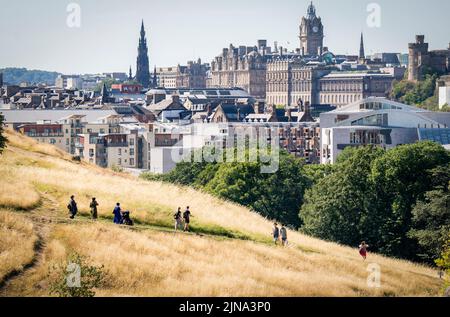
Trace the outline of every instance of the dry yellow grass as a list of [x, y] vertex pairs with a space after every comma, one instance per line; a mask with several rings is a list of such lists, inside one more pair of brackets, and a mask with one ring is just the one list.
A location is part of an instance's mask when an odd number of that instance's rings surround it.
[[23, 216], [1, 209], [0, 210], [0, 281], [2, 281], [6, 275], [14, 271], [21, 271], [23, 267], [32, 261], [34, 254], [34, 248], [37, 238], [33, 231], [33, 224]]
[[[99, 290], [98, 294], [108, 296], [125, 295], [152, 296], [157, 295], [204, 296], [208, 295], [297, 296], [301, 295], [316, 296], [406, 295], [419, 296], [437, 295], [440, 287], [436, 271], [421, 265], [371, 254], [366, 264], [362, 262], [356, 248], [346, 247], [312, 238], [296, 232], [289, 232], [290, 248], [284, 249], [250, 241], [230, 240], [151, 231], [133, 232], [103, 224], [57, 225], [44, 254], [45, 262], [29, 274], [26, 280], [19, 283], [12, 294], [45, 295], [45, 286], [36, 291], [35, 284], [40, 283], [50, 262], [63, 258], [72, 250], [88, 256], [97, 264], [103, 264], [115, 277], [109, 288]], [[193, 224], [196, 228], [219, 227], [228, 231], [236, 231], [258, 239], [263, 236], [269, 238], [272, 226], [271, 222], [241, 206], [220, 200], [204, 193], [167, 184], [147, 182], [85, 164], [75, 164], [64, 154], [55, 154], [49, 149], [30, 144], [25, 147], [21, 146], [23, 137], [9, 134], [10, 146], [0, 158], [0, 164], [10, 171], [15, 178], [33, 185], [37, 191], [50, 195], [58, 203], [61, 217], [66, 213], [65, 206], [70, 195], [75, 193], [81, 210], [87, 213], [89, 200], [95, 195], [100, 204], [99, 215], [110, 216], [114, 203], [118, 201], [133, 212], [133, 216], [144, 224], [171, 225], [173, 211], [178, 207], [190, 206], [194, 215]], [[367, 287], [367, 263], [375, 263], [380, 265], [382, 273], [382, 288], [376, 289]], [[23, 164], [13, 163], [23, 159]]]

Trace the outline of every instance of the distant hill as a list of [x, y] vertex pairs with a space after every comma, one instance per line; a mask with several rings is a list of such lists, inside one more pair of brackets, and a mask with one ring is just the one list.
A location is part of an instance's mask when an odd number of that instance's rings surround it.
[[0, 69], [0, 73], [4, 73], [3, 78], [4, 82], [9, 84], [16, 85], [21, 84], [19, 83], [25, 82], [31, 84], [36, 84], [43, 83], [53, 85], [55, 82], [55, 80], [60, 73], [55, 72], [51, 72], [39, 70], [29, 70], [25, 68], [4, 68]]
[[[109, 274], [108, 284], [96, 289], [97, 296], [364, 296], [438, 296], [442, 284], [437, 271], [424, 266], [371, 253], [365, 263], [356, 249], [326, 242], [289, 230], [289, 247], [274, 246], [271, 236], [272, 223], [246, 208], [191, 189], [157, 182], [145, 182], [125, 173], [117, 173], [82, 162], [73, 161], [69, 155], [49, 145], [37, 144], [34, 140], [7, 130], [8, 146], [0, 157], [0, 239], [0, 296], [49, 296], [49, 270], [63, 262], [74, 252], [85, 257], [94, 265], [102, 265]], [[193, 213], [192, 224], [193, 233], [173, 233], [173, 214], [178, 206], [183, 207], [189, 205]], [[112, 210], [116, 202], [120, 202], [125, 210], [130, 210], [136, 225], [133, 229], [112, 224]], [[68, 197], [74, 193], [80, 212], [74, 221], [69, 220], [67, 208]], [[97, 221], [90, 220], [89, 205], [91, 197], [96, 197], [99, 203]], [[368, 279], [378, 266], [381, 270], [381, 283], [379, 288], [368, 283]]]

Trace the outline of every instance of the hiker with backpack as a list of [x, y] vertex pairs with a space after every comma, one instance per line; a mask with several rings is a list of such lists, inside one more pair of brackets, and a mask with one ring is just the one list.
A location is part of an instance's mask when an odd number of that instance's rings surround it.
[[98, 216], [97, 211], [98, 201], [97, 203], [96, 198], [92, 198], [92, 200], [90, 204], [90, 212], [93, 220], [97, 220]]
[[115, 224], [122, 224], [122, 215], [121, 210], [120, 203], [117, 203], [116, 206], [113, 211], [114, 216], [114, 220], [113, 220]]
[[278, 240], [279, 242], [279, 237], [280, 231], [278, 227], [278, 224], [276, 223], [274, 223], [273, 233], [273, 237], [275, 245], [277, 245]]
[[176, 213], [174, 214], [175, 226], [175, 231], [176, 231], [182, 228], [182, 216], [181, 207], [178, 207], [178, 209]]
[[364, 261], [366, 260], [367, 256], [367, 250], [369, 246], [369, 244], [368, 246], [364, 240], [360, 245], [359, 248], [359, 252], [362, 257], [363, 257]]
[[73, 194], [70, 198], [70, 199], [69, 203], [67, 207], [69, 211], [70, 215], [70, 219], [74, 219], [76, 215], [78, 212], [77, 204], [75, 200], [75, 196]]
[[186, 209], [187, 210], [183, 213], [184, 225], [184, 231], [187, 232], [185, 231], [189, 232], [190, 230], [190, 217], [194, 217], [191, 214], [189, 207], [188, 205]]
[[287, 246], [288, 242], [287, 237], [287, 230], [285, 226], [283, 224], [280, 230], [280, 234], [282, 243], [283, 246]]

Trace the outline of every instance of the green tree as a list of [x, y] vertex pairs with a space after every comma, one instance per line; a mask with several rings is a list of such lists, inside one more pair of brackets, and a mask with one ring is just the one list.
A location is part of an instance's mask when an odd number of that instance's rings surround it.
[[394, 99], [398, 101], [406, 103], [406, 104], [421, 107], [430, 110], [437, 111], [439, 110], [438, 103], [438, 98], [436, 86], [436, 82], [439, 76], [437, 72], [428, 71], [425, 75], [425, 79], [418, 82], [414, 82], [406, 80], [402, 80], [394, 83], [390, 96]]
[[107, 78], [98, 83], [94, 90], [96, 92], [101, 92], [102, 88], [103, 88], [103, 84], [106, 84], [107, 89], [110, 90], [113, 84], [119, 83], [114, 79], [112, 78]]
[[419, 256], [429, 262], [435, 261], [443, 251], [443, 247], [448, 237], [450, 230], [450, 164], [445, 166], [440, 166], [434, 169], [429, 173], [431, 178], [432, 183], [434, 190], [427, 192], [424, 199], [417, 202], [412, 211], [413, 217], [413, 228], [409, 233], [410, 237], [417, 240], [421, 248]]
[[399, 256], [404, 258], [415, 259], [418, 251], [417, 241], [408, 237], [408, 233], [412, 227], [412, 209], [418, 200], [424, 200], [426, 192], [433, 190], [433, 180], [430, 171], [440, 166], [444, 166], [450, 162], [450, 155], [441, 145], [431, 142], [420, 142], [415, 144], [400, 146], [387, 152], [373, 162], [371, 178], [375, 189], [379, 205], [378, 214], [388, 213], [382, 216], [385, 217], [380, 238], [383, 246], [379, 250], [386, 254]]
[[[373, 147], [347, 148], [341, 155], [330, 174], [318, 180], [306, 193], [304, 203], [300, 211], [300, 217], [304, 224], [301, 230], [317, 237], [350, 245], [355, 245], [362, 240], [370, 241], [371, 250], [389, 255], [416, 260], [420, 259], [418, 255], [428, 242], [435, 246], [440, 242], [448, 223], [448, 203], [445, 195], [440, 195], [447, 186], [449, 178], [447, 165], [450, 161], [450, 156], [441, 145], [430, 142], [421, 142], [416, 144], [401, 146], [388, 151]], [[417, 205], [417, 222], [413, 223], [413, 207]], [[425, 239], [421, 240], [414, 233], [421, 235]], [[439, 191], [438, 195], [431, 191]]]
[[438, 190], [427, 192], [423, 201], [419, 201], [412, 211], [413, 217], [413, 224], [414, 228], [409, 233], [409, 237], [417, 240], [421, 248], [418, 255], [426, 261], [431, 262], [437, 259], [443, 250], [443, 246], [447, 240], [450, 229], [450, 193]]
[[6, 145], [7, 139], [4, 135], [4, 130], [3, 126], [4, 122], [4, 118], [2, 114], [0, 114], [0, 155], [2, 152]]
[[298, 214], [298, 209], [301, 205], [303, 201], [304, 192], [309, 185], [309, 180], [304, 170], [304, 162], [290, 155], [285, 152], [281, 152], [280, 157], [279, 168], [277, 172], [270, 174], [265, 174], [261, 173], [261, 166], [260, 162], [222, 164], [218, 167], [214, 177], [208, 183], [205, 187], [205, 190], [219, 197], [247, 206], [251, 208], [265, 217], [280, 221], [287, 225], [298, 228], [301, 223]]
[[304, 204], [300, 211], [300, 217], [304, 224], [301, 230], [308, 234], [324, 239], [351, 245], [355, 245], [363, 240], [371, 241], [372, 246], [376, 247], [377, 226], [372, 224], [377, 223], [378, 217], [369, 217], [372, 211], [377, 200], [370, 181], [371, 163], [376, 159], [383, 155], [384, 151], [378, 148], [370, 147], [361, 147], [359, 148], [347, 148], [343, 153], [341, 160], [337, 163], [333, 172], [327, 177], [321, 179], [306, 193]]

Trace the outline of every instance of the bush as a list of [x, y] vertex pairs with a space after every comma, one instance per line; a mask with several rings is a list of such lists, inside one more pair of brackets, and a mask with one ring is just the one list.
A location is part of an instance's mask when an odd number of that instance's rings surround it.
[[449, 292], [450, 284], [450, 234], [449, 236], [449, 240], [448, 240], [443, 252], [442, 253], [441, 258], [435, 261], [437, 266], [443, 271], [445, 275], [444, 286], [444, 291], [446, 294]]
[[[59, 296], [60, 297], [95, 297], [95, 289], [105, 285], [106, 277], [107, 275], [104, 270], [104, 266], [93, 266], [89, 264], [87, 258], [75, 253], [70, 256], [66, 262], [53, 266], [49, 272], [50, 286], [50, 294]], [[80, 279], [78, 284], [77, 282], [77, 275]]]
[[117, 173], [121, 173], [125, 171], [124, 170], [122, 167], [115, 165], [114, 164], [111, 168], [111, 170]]

